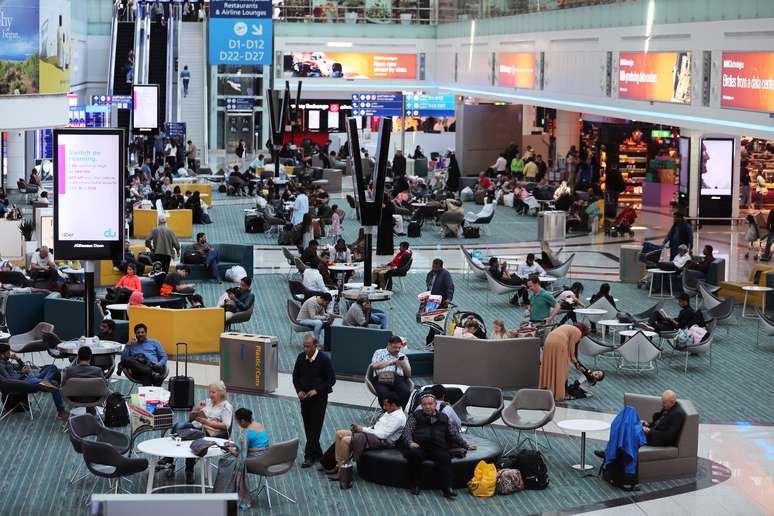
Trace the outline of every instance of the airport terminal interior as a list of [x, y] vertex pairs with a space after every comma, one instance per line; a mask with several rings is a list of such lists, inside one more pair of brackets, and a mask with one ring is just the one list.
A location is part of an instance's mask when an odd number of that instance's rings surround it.
[[446, 514], [774, 515], [774, 261], [774, 0], [11, 0], [0, 0], [0, 416], [2, 515], [235, 515]]

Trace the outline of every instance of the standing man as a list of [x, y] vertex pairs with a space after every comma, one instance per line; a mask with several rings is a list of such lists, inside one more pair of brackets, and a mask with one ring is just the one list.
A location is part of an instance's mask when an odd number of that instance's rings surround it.
[[173, 256], [175, 253], [180, 254], [180, 245], [175, 233], [166, 226], [167, 220], [165, 215], [158, 216], [158, 225], [152, 229], [145, 241], [145, 245], [153, 252], [153, 260], [161, 263], [163, 272], [167, 272]]
[[188, 168], [196, 173], [197, 168], [196, 166], [196, 162], [198, 154], [198, 148], [193, 144], [191, 140], [187, 140], [186, 155], [188, 164]]
[[319, 350], [317, 339], [308, 335], [304, 337], [303, 347], [304, 351], [298, 355], [292, 374], [294, 387], [300, 402], [306, 440], [302, 468], [307, 468], [311, 466], [321, 458], [323, 454], [319, 440], [324, 421], [328, 395], [336, 381], [334, 370], [330, 359], [326, 353]]
[[531, 294], [528, 301], [530, 307], [525, 311], [525, 315], [529, 317], [530, 322], [538, 324], [551, 324], [559, 311], [561, 306], [557, 299], [552, 295], [541, 287], [538, 274], [531, 274], [527, 280], [527, 287]]
[[180, 73], [180, 77], [182, 81], [183, 87], [183, 96], [187, 98], [190, 79], [191, 75], [186, 64], [183, 69]]
[[292, 217], [291, 222], [294, 226], [301, 223], [304, 215], [309, 212], [309, 200], [304, 189], [301, 188], [294, 202], [292, 210]]
[[[426, 275], [426, 289], [430, 291], [430, 295], [436, 295], [441, 296], [442, 300], [441, 306], [445, 306], [453, 300], [454, 292], [454, 284], [451, 275], [443, 266], [443, 262], [440, 258], [433, 259], [431, 271]], [[431, 327], [430, 327], [426, 340], [426, 346], [431, 347], [436, 333]]]

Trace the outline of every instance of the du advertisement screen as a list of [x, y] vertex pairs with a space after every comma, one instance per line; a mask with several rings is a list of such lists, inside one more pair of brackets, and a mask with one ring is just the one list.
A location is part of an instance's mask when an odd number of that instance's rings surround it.
[[132, 104], [133, 112], [133, 128], [138, 131], [149, 132], [157, 130], [159, 126], [158, 115], [158, 85], [134, 85], [133, 90]]
[[774, 52], [724, 52], [722, 59], [721, 107], [726, 108], [733, 108], [768, 112], [774, 114]]
[[0, 0], [0, 95], [63, 93], [69, 92], [72, 58], [72, 51], [70, 27], [70, 0]]
[[704, 138], [702, 140], [701, 155], [701, 196], [730, 196], [732, 189], [733, 161], [734, 157], [734, 141], [730, 139], [720, 139]]
[[54, 248], [58, 259], [94, 260], [120, 258], [123, 251], [123, 226], [124, 210], [123, 177], [124, 152], [123, 145], [123, 129], [54, 129], [54, 146], [56, 150], [54, 157]]
[[525, 89], [534, 89], [536, 82], [535, 74], [536, 66], [536, 58], [535, 53], [523, 53], [502, 52], [498, 53], [497, 86]]
[[368, 79], [417, 79], [417, 54], [354, 53], [307, 51], [283, 55], [283, 72], [285, 78], [303, 77], [309, 78]]
[[639, 100], [691, 104], [691, 52], [620, 52], [619, 57], [619, 67], [618, 90], [619, 98]]

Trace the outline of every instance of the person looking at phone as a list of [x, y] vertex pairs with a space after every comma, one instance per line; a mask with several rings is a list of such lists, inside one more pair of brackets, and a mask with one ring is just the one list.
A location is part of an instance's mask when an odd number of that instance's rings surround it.
[[130, 370], [132, 374], [142, 385], [161, 386], [164, 380], [167, 361], [167, 355], [160, 342], [155, 339], [149, 339], [147, 335], [147, 326], [143, 323], [138, 323], [133, 328], [134, 336], [124, 348], [121, 354], [121, 361], [119, 365], [119, 375], [122, 369]]
[[411, 375], [411, 367], [407, 356], [401, 352], [403, 341], [399, 336], [391, 336], [385, 349], [377, 349], [372, 356], [371, 367], [374, 377], [372, 381], [381, 405], [386, 395], [393, 394], [401, 406], [405, 406], [411, 393], [411, 385], [409, 379]]

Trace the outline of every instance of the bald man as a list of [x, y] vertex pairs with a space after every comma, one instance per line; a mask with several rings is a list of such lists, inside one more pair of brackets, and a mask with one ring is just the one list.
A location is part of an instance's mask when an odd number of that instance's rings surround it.
[[642, 422], [643, 430], [646, 436], [647, 444], [653, 446], [674, 446], [685, 420], [686, 415], [679, 403], [675, 392], [671, 390], [666, 390], [661, 394], [662, 410], [654, 414], [651, 424], [645, 421]]

